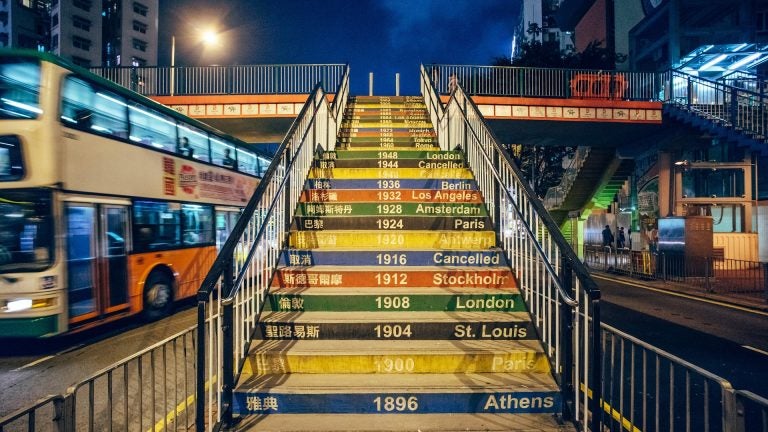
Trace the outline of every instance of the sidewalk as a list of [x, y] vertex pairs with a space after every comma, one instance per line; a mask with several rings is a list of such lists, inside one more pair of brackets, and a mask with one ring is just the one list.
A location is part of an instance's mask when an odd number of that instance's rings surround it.
[[621, 282], [633, 284], [671, 293], [683, 294], [689, 296], [729, 304], [757, 311], [768, 312], [768, 303], [752, 296], [740, 295], [736, 293], [731, 293], [726, 295], [707, 291], [701, 287], [687, 284], [681, 282], [633, 278], [613, 272], [608, 272], [590, 268], [590, 273], [599, 276]]

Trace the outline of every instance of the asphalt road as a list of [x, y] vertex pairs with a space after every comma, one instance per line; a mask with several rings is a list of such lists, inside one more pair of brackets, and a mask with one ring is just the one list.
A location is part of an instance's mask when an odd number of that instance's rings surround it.
[[737, 389], [745, 389], [768, 398], [768, 312], [752, 311], [736, 306], [677, 295], [643, 287], [642, 283], [631, 285], [598, 275], [594, 277], [602, 292], [602, 314], [603, 322], [728, 380]]
[[50, 394], [64, 394], [69, 386], [87, 379], [97, 372], [196, 324], [196, 309], [187, 307], [170, 317], [154, 322], [146, 324], [137, 318], [130, 318], [86, 333], [46, 340], [0, 340], [0, 418], [18, 409], [28, 407], [38, 400]]

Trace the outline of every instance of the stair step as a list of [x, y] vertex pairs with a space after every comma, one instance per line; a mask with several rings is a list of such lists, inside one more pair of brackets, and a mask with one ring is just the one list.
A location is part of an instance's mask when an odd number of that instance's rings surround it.
[[305, 184], [305, 188], [318, 189], [428, 189], [451, 190], [465, 190], [469, 191], [476, 190], [476, 182], [472, 179], [392, 179], [349, 179], [327, 178], [309, 178]]
[[424, 250], [392, 250], [385, 253], [381, 251], [368, 251], [357, 249], [328, 251], [299, 249], [288, 249], [281, 252], [280, 265], [343, 265], [354, 266], [363, 265], [396, 266], [470, 266], [479, 265], [492, 266], [505, 265], [506, 261], [503, 253], [499, 250], [458, 250], [446, 251]]
[[252, 416], [240, 423], [238, 429], [245, 432], [271, 432], [275, 431], [288, 432], [319, 432], [342, 431], [378, 432], [393, 431], [447, 432], [462, 431], [507, 431], [530, 432], [557, 432], [572, 431], [574, 426], [563, 426], [552, 414], [463, 414], [451, 413], [450, 415], [438, 414], [405, 415], [393, 414], [309, 414]]
[[359, 216], [352, 218], [329, 216], [296, 216], [294, 220], [293, 229], [309, 231], [336, 230], [398, 230], [402, 231], [413, 230], [443, 230], [466, 231], [479, 231], [486, 230], [492, 227], [492, 222], [488, 216], [439, 217], [409, 216], [400, 216], [393, 218], [382, 216]]
[[346, 150], [326, 151], [321, 156], [323, 160], [328, 159], [336, 160], [351, 159], [422, 159], [445, 160], [453, 160], [460, 161], [464, 159], [463, 153], [458, 151], [435, 151], [413, 150], [402, 149], [394, 150], [383, 150], [379, 148], [375, 150]]
[[246, 376], [289, 373], [294, 374], [411, 374], [434, 373], [438, 374], [469, 373], [549, 373], [549, 362], [536, 341], [460, 341], [429, 340], [409, 341], [327, 341], [313, 340], [291, 341], [275, 341], [267, 340], [253, 346], [241, 372]]
[[525, 312], [525, 306], [520, 293], [516, 288], [479, 288], [469, 287], [411, 288], [405, 293], [398, 293], [386, 288], [376, 287], [350, 292], [348, 288], [316, 287], [307, 289], [279, 286], [272, 288], [265, 302], [265, 311], [300, 312], [327, 311], [350, 312], [366, 311], [370, 312], [391, 311], [407, 313], [423, 311], [465, 311], [476, 312], [480, 311]]
[[386, 217], [411, 216], [451, 216], [455, 217], [472, 216], [488, 216], [486, 208], [483, 204], [470, 202], [430, 202], [426, 203], [418, 202], [385, 202], [362, 202], [328, 203], [300, 202], [296, 209], [296, 216], [338, 216], [343, 217], [366, 216], [382, 216]]
[[416, 179], [421, 178], [444, 179], [450, 178], [457, 179], [473, 179], [472, 173], [467, 168], [330, 168], [326, 169], [316, 168], [310, 168], [310, 178], [331, 178], [354, 179]]
[[315, 287], [335, 287], [342, 286], [349, 289], [386, 286], [391, 289], [397, 289], [419, 287], [438, 287], [453, 286], [487, 288], [513, 288], [517, 286], [511, 271], [506, 268], [474, 268], [468, 267], [456, 269], [427, 268], [419, 267], [394, 268], [382, 267], [364, 267], [358, 266], [351, 268], [340, 266], [286, 267], [280, 268], [274, 273], [272, 284], [284, 287], [304, 288]]
[[482, 204], [483, 200], [479, 191], [473, 190], [453, 190], [411, 189], [402, 188], [395, 190], [387, 190], [371, 189], [367, 190], [351, 189], [306, 189], [301, 192], [300, 202], [347, 202], [407, 202], [430, 203], [467, 203]]
[[385, 311], [373, 313], [367, 312], [323, 312], [269, 312], [264, 314], [256, 329], [256, 336], [261, 339], [310, 340], [410, 340], [433, 339], [458, 340], [521, 340], [536, 339], [536, 334], [526, 312], [423, 312], [415, 311], [407, 314]]
[[381, 374], [295, 374], [253, 376], [234, 394], [234, 412], [240, 414], [349, 413], [379, 414], [383, 413], [416, 414], [451, 413], [555, 413], [561, 411], [561, 400], [559, 392], [552, 389], [546, 374], [519, 373], [515, 374], [497, 373], [479, 374], [425, 374], [403, 375]]
[[494, 231], [405, 231], [401, 232], [393, 231], [354, 231], [330, 230], [328, 231], [292, 231], [289, 235], [288, 247], [302, 249], [309, 249], [348, 250], [353, 247], [362, 250], [379, 250], [383, 251], [402, 250], [422, 250], [430, 247], [435, 249], [456, 250], [468, 249], [475, 250], [482, 250], [497, 246]]
[[466, 162], [462, 160], [434, 160], [412, 159], [383, 159], [351, 159], [329, 160], [316, 160], [312, 163], [314, 167], [323, 169], [336, 168], [408, 168], [431, 169], [450, 169], [467, 168]]

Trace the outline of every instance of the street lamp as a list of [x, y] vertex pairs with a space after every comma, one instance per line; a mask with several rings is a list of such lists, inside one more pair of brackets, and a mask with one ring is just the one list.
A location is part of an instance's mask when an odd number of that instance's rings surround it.
[[[175, 35], [172, 35], [171, 40], [171, 55], [170, 88], [170, 96], [174, 96], [175, 82], [175, 50], [176, 40]], [[219, 34], [212, 30], [207, 30], [202, 33], [201, 37], [201, 41], [206, 45], [210, 46], [217, 45], [219, 41]]]

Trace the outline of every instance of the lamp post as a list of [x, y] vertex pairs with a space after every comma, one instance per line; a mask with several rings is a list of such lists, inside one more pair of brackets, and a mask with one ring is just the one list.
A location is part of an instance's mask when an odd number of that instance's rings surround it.
[[[172, 35], [171, 40], [171, 47], [170, 80], [170, 96], [174, 96], [175, 84], [175, 47], [176, 43], [175, 35]], [[212, 30], [208, 30], [203, 32], [201, 36], [201, 40], [205, 45], [212, 46], [217, 44], [219, 40], [219, 34]]]
[[175, 76], [175, 35], [172, 35], [171, 42], [171, 60], [170, 83], [170, 96], [174, 96]]

